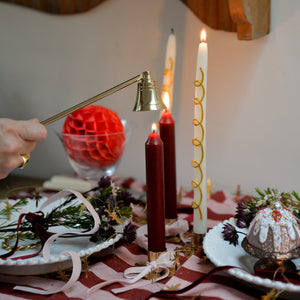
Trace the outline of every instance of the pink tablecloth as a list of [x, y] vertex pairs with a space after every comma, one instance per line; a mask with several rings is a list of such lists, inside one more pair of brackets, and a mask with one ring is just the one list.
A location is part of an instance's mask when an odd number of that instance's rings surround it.
[[[163, 289], [181, 289], [187, 286], [203, 276], [216, 267], [211, 263], [203, 259], [204, 253], [200, 250], [188, 258], [181, 257], [181, 265], [174, 275], [161, 281], [147, 285], [141, 288], [115, 295], [110, 291], [114, 288], [121, 287], [121, 283], [115, 283], [102, 289], [97, 291], [88, 298], [86, 297], [86, 293], [89, 288], [101, 282], [115, 278], [121, 278], [125, 269], [134, 265], [147, 262], [147, 251], [141, 248], [135, 243], [128, 245], [118, 243], [115, 247], [98, 254], [91, 257], [90, 266], [88, 273], [82, 273], [79, 279], [72, 288], [67, 291], [48, 296], [44, 296], [17, 291], [13, 290], [14, 283], [8, 283], [12, 278], [12, 282], [16, 278], [1, 275], [0, 280], [0, 299], [10, 300], [11, 299], [49, 299], [61, 300], [68, 299], [127, 299], [142, 300]], [[255, 299], [266, 293], [263, 293], [235, 280], [224, 272], [220, 272], [208, 278], [195, 288], [183, 295], [188, 297], [184, 299]], [[231, 217], [235, 214], [235, 209], [236, 205], [235, 198], [229, 193], [222, 191], [218, 191], [212, 195], [208, 202], [208, 227], [212, 227], [218, 223]], [[51, 284], [55, 286], [60, 281], [54, 277], [48, 278], [44, 276], [27, 277], [31, 286], [42, 288]], [[185, 206], [179, 208], [179, 218], [188, 220], [190, 225], [192, 225], [192, 210]], [[183, 194], [183, 202], [187, 203], [192, 198], [192, 193]], [[173, 248], [180, 245], [168, 243], [167, 248]], [[176, 297], [171, 295], [169, 299], [173, 299]], [[134, 186], [130, 181], [129, 186]], [[128, 180], [126, 184], [128, 187]]]

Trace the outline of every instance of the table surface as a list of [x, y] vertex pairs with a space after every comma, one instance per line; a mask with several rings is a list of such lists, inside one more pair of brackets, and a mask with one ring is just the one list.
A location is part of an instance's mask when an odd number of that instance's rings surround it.
[[[89, 265], [88, 272], [83, 272], [74, 286], [67, 291], [47, 296], [39, 295], [17, 291], [13, 289], [15, 285], [12, 277], [11, 283], [8, 283], [10, 276], [5, 276], [6, 280], [0, 281], [0, 299], [53, 299], [57, 300], [70, 299], [145, 299], [154, 293], [164, 289], [169, 290], [179, 290], [198, 280], [216, 267], [211, 262], [207, 260], [201, 248], [189, 256], [182, 255], [179, 260], [180, 264], [179, 268], [170, 276], [160, 281], [156, 282], [118, 294], [115, 294], [110, 290], [124, 286], [120, 283], [115, 283], [97, 291], [87, 298], [86, 295], [88, 289], [97, 284], [113, 278], [121, 278], [123, 274], [124, 270], [137, 264], [147, 264], [147, 251], [139, 246], [136, 242], [126, 246], [121, 240], [115, 246], [93, 255], [89, 259]], [[252, 287], [246, 283], [238, 281], [225, 272], [219, 272], [207, 278], [203, 282], [184, 294], [179, 294], [187, 299], [260, 299], [262, 295], [266, 295], [266, 291], [261, 291]], [[223, 191], [216, 191], [208, 201], [208, 227], [211, 228], [220, 222], [234, 216], [236, 205], [235, 196]], [[62, 284], [57, 274], [30, 277], [31, 281], [29, 280], [31, 286], [42, 288], [49, 285]], [[178, 209], [178, 218], [187, 220], [192, 229], [192, 209]], [[11, 178], [1, 183], [2, 187], [0, 191], [4, 192], [3, 185], [9, 189], [16, 184], [17, 178]], [[119, 180], [119, 186], [130, 188], [136, 188], [134, 180]], [[172, 250], [177, 247], [182, 247], [182, 243], [178, 243], [173, 240], [167, 240], [167, 249]], [[182, 194], [184, 200], [192, 199], [192, 192]], [[33, 180], [34, 184], [41, 185], [43, 180]], [[165, 299], [164, 296], [155, 296], [150, 299]], [[27, 185], [31, 180], [25, 180]], [[28, 280], [26, 276], [20, 278]], [[19, 186], [24, 183], [24, 178], [22, 183]]]
[[21, 176], [14, 175], [10, 175], [4, 179], [0, 180], [0, 199], [2, 199], [6, 198], [7, 192], [17, 189], [23, 190], [28, 186], [38, 186], [36, 187], [42, 186], [42, 185], [45, 180], [37, 178], [33, 178]]

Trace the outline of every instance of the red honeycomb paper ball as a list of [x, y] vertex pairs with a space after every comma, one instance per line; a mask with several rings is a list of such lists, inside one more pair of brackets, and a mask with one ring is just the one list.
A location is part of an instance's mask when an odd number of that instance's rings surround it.
[[124, 150], [125, 146], [125, 134], [123, 125], [117, 114], [113, 111], [104, 107], [96, 105], [90, 105], [77, 110], [67, 117], [63, 127], [63, 138], [66, 150], [69, 156], [76, 162], [82, 165], [94, 168], [100, 168], [107, 167], [117, 162]]

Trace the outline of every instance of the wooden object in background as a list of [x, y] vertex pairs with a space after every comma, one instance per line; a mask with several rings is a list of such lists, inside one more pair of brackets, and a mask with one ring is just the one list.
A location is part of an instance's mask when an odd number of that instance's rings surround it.
[[270, 30], [270, 0], [180, 0], [190, 8], [197, 17], [211, 28], [219, 30], [230, 31], [236, 31], [238, 39], [243, 40], [252, 40], [268, 34]]
[[230, 14], [229, 9], [228, 0], [182, 0], [182, 2], [186, 4], [199, 19], [210, 27], [217, 30], [221, 30], [233, 32], [236, 32], [236, 25], [233, 21]]
[[265, 35], [269, 33], [270, 29], [270, 0], [229, 0], [229, 8], [231, 16], [233, 20], [237, 25], [237, 31], [238, 39], [245, 40], [250, 40], [258, 38]]
[[[180, 0], [189, 7], [198, 18], [213, 29], [222, 30], [233, 32], [237, 32], [238, 39], [243, 40], [252, 40], [268, 34], [270, 30], [270, 0]], [[106, 0], [20, 0], [0, 0], [0, 1], [17, 4], [36, 9], [44, 12], [56, 14], [68, 14], [81, 13], [91, 9], [105, 1]]]
[[85, 12], [95, 7], [106, 0], [0, 0], [0, 2], [6, 2], [21, 5], [26, 7], [35, 9], [43, 12], [55, 14], [72, 14]]

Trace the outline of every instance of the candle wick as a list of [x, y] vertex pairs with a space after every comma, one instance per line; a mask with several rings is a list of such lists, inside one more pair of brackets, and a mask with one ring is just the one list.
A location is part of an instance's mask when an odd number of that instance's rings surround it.
[[164, 112], [168, 112], [168, 109], [166, 108], [165, 107]]
[[171, 28], [171, 34], [174, 34], [174, 30], [175, 29]]

